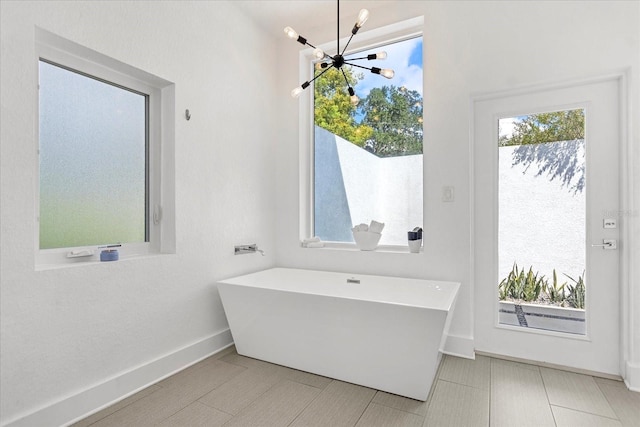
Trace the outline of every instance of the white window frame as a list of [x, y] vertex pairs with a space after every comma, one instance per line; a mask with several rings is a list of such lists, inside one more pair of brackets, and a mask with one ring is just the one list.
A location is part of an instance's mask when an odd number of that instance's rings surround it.
[[[300, 197], [299, 216], [299, 238], [301, 242], [308, 238], [313, 237], [314, 217], [314, 142], [314, 100], [312, 83], [299, 97], [299, 193]], [[424, 22], [425, 17], [421, 16], [404, 21], [364, 32], [359, 32], [351, 41], [345, 55], [364, 50], [375, 49], [381, 46], [400, 42], [409, 39], [423, 36]], [[314, 62], [313, 49], [309, 48], [301, 51], [299, 57], [299, 81], [310, 81], [314, 74]], [[344, 242], [325, 242], [325, 248], [352, 249], [357, 249], [356, 243]], [[379, 245], [377, 251], [406, 252], [406, 245]], [[336, 45], [335, 40], [316, 46], [326, 52], [334, 52]], [[345, 46], [349, 38], [340, 39], [340, 46]]]
[[[41, 60], [80, 72], [92, 77], [139, 92], [148, 96], [147, 154], [146, 159], [148, 172], [146, 181], [147, 213], [147, 242], [125, 243], [118, 249], [120, 259], [127, 259], [163, 253], [175, 253], [175, 167], [174, 162], [175, 140], [175, 91], [173, 83], [121, 62], [44, 30], [36, 28], [35, 65], [37, 71]], [[39, 91], [36, 91], [36, 107], [35, 136], [37, 169], [35, 215], [35, 266], [37, 270], [99, 262], [100, 247], [95, 245], [66, 248], [40, 249], [39, 235], [40, 231], [39, 216], [40, 207], [39, 168]], [[68, 257], [71, 252], [91, 251], [94, 255], [85, 257]], [[38, 84], [39, 72], [36, 72], [36, 88]], [[105, 245], [119, 242], [104, 242]]]

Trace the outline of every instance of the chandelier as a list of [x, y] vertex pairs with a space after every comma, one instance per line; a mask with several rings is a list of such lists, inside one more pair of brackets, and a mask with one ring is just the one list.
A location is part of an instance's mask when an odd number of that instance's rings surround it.
[[339, 30], [340, 18], [340, 13], [339, 0], [337, 0], [337, 21], [336, 54], [331, 56], [308, 42], [307, 39], [301, 36], [292, 27], [287, 27], [283, 30], [288, 37], [314, 49], [313, 55], [318, 61], [315, 66], [315, 70], [322, 71], [309, 81], [306, 81], [299, 86], [292, 90], [291, 95], [296, 98], [315, 80], [331, 69], [334, 68], [341, 71], [344, 77], [349, 95], [351, 104], [357, 105], [359, 100], [350, 84], [342, 67], [348, 65], [368, 70], [375, 74], [378, 74], [389, 79], [393, 78], [395, 72], [390, 69], [383, 69], [376, 67], [366, 67], [352, 62], [354, 61], [368, 59], [366, 60], [384, 59], [388, 56], [384, 51], [367, 55], [362, 57], [345, 59], [344, 55], [352, 39], [367, 20], [369, 16], [368, 10], [364, 9], [360, 10], [357, 20], [351, 32], [351, 36], [342, 50], [340, 50], [340, 34]]

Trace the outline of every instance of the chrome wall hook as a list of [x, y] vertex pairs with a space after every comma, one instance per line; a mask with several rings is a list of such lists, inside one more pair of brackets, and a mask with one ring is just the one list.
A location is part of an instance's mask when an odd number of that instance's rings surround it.
[[186, 109], [185, 112], [185, 117], [188, 122], [191, 118], [191, 115], [189, 109]]

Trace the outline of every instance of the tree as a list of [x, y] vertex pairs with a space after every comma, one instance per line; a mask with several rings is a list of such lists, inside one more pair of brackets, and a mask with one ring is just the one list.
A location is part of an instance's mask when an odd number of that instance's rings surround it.
[[[371, 138], [374, 130], [370, 127], [365, 125], [357, 124], [355, 120], [356, 106], [351, 104], [343, 72], [332, 67], [314, 82], [315, 99], [314, 104], [315, 124], [363, 148], [365, 141]], [[342, 67], [350, 85], [354, 87], [363, 77], [362, 73], [354, 74], [350, 67]]]
[[422, 98], [418, 92], [401, 87], [391, 86], [383, 86], [385, 87], [372, 89], [367, 97], [359, 106], [359, 111], [363, 116], [363, 123], [373, 129], [373, 134], [366, 144], [366, 148], [381, 157], [385, 157], [415, 154], [422, 154], [423, 131], [422, 126]]
[[499, 138], [499, 146], [534, 144], [550, 142], [565, 141], [584, 139], [584, 110], [580, 109], [575, 110], [559, 111], [529, 115], [516, 122], [513, 134], [509, 136], [504, 135]]

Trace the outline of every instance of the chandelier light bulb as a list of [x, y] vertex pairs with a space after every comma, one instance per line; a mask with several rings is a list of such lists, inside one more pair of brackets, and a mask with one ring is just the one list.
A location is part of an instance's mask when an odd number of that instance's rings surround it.
[[289, 27], [284, 28], [284, 31], [286, 35], [290, 38], [294, 40], [297, 40], [299, 35], [298, 34], [294, 29], [288, 26]]
[[386, 51], [380, 51], [382, 52], [378, 52], [374, 55], [376, 55], [376, 59], [378, 59], [382, 60], [387, 58], [387, 54]]
[[392, 79], [393, 78], [395, 73], [394, 72], [392, 69], [381, 69], [380, 74], [381, 75], [388, 79]]
[[298, 98], [303, 91], [308, 87], [309, 87], [310, 83], [309, 81], [305, 81], [301, 86], [297, 87], [291, 91], [291, 96], [294, 98]]
[[364, 9], [360, 10], [356, 24], [358, 28], [362, 27], [369, 17], [369, 12], [367, 9]]
[[313, 51], [313, 55], [318, 59], [323, 59], [325, 55], [325, 54], [321, 49], [317, 48]]
[[295, 88], [291, 91], [291, 96], [294, 98], [298, 98], [303, 91], [303, 88], [300, 86], [299, 86]]
[[356, 105], [359, 103], [359, 99], [355, 94], [355, 92], [353, 88], [352, 87], [348, 87], [348, 92], [350, 96], [350, 101], [351, 105]]

